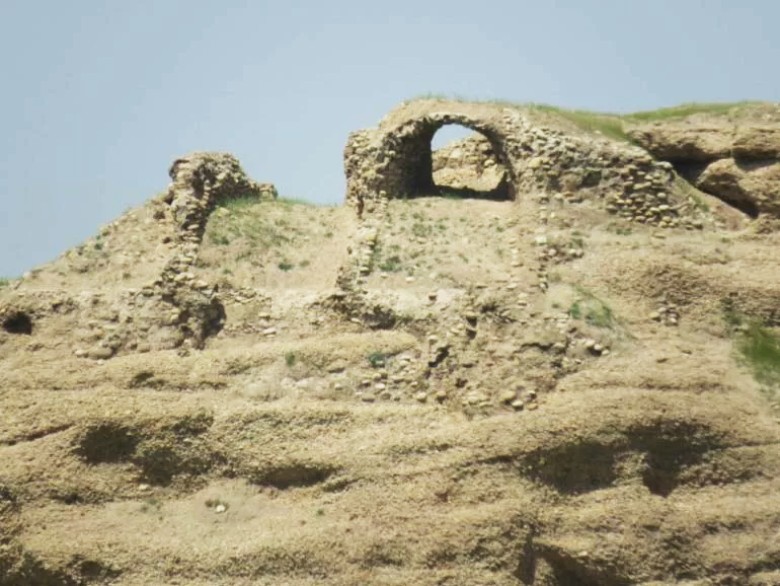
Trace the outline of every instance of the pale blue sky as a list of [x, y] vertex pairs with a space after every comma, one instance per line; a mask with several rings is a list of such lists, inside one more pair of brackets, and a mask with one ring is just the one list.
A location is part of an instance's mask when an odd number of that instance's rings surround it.
[[608, 111], [632, 111], [692, 101], [780, 100], [780, 2], [774, 0], [399, 0], [373, 3], [366, 0], [295, 1], [205, 0], [0, 0], [0, 276], [15, 276], [54, 257], [97, 231], [99, 226], [166, 187], [168, 164], [178, 155], [195, 150], [225, 150], [235, 153], [255, 180], [275, 182], [282, 194], [331, 204], [343, 200], [342, 149], [349, 131], [375, 124], [398, 101], [428, 92], [535, 102]]

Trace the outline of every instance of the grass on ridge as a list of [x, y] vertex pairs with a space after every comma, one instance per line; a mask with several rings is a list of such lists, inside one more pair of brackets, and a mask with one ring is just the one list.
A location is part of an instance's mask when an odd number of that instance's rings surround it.
[[581, 110], [571, 110], [543, 104], [532, 104], [527, 107], [548, 113], [555, 114], [572, 122], [582, 130], [593, 133], [598, 133], [609, 138], [617, 140], [626, 141], [630, 140], [624, 130], [620, 117], [612, 114], [605, 114]]
[[255, 196], [251, 195], [234, 197], [223, 199], [217, 202], [217, 207], [226, 209], [232, 212], [241, 211], [247, 208], [263, 203], [263, 201]]
[[285, 197], [279, 197], [272, 201], [264, 200], [252, 195], [244, 195], [242, 196], [232, 197], [220, 200], [217, 204], [217, 207], [226, 209], [230, 211], [240, 211], [259, 204], [272, 205], [276, 203], [288, 206], [302, 205], [303, 206], [316, 206], [316, 204], [301, 198]]
[[760, 102], [748, 101], [724, 103], [687, 103], [672, 107], [660, 108], [655, 110], [638, 112], [621, 116], [626, 120], [634, 122], [646, 122], [659, 121], [687, 117], [696, 114], [725, 114], [735, 109], [757, 104]]
[[[206, 232], [210, 242], [222, 246], [228, 245], [240, 239], [252, 248], [273, 248], [293, 241], [299, 234], [286, 215], [290, 207], [300, 205], [313, 205], [298, 199], [279, 198], [273, 201], [266, 201], [253, 196], [244, 196], [225, 199], [219, 202], [217, 207], [228, 212], [227, 214], [215, 214], [210, 218]], [[266, 214], [266, 209], [284, 210], [283, 214]], [[292, 266], [281, 269], [289, 270]]]
[[512, 102], [503, 100], [489, 100], [471, 99], [458, 95], [427, 93], [406, 101], [406, 103], [418, 100], [444, 100], [460, 102], [474, 102], [514, 108], [526, 108], [557, 115], [573, 123], [586, 132], [597, 133], [612, 139], [631, 142], [623, 127], [624, 122], [635, 123], [678, 119], [700, 113], [717, 114], [726, 114], [733, 110], [761, 103], [753, 101], [748, 101], [725, 103], [687, 103], [676, 106], [625, 114], [603, 113], [584, 110], [573, 110], [545, 104]]

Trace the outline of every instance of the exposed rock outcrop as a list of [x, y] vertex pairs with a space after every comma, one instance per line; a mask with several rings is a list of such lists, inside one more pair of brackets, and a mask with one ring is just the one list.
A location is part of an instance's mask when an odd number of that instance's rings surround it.
[[762, 213], [780, 217], [780, 160], [756, 161], [748, 161], [741, 159], [728, 158], [718, 160], [708, 165], [699, 176], [695, 182], [702, 191], [713, 194], [753, 217]]
[[673, 163], [679, 172], [700, 189], [721, 199], [752, 217], [764, 214], [776, 218], [780, 216], [780, 124], [772, 122], [761, 125], [754, 122], [704, 119], [694, 118], [636, 126], [628, 131], [630, 137], [657, 158]]
[[685, 125], [672, 125], [660, 123], [655, 125], [642, 126], [629, 130], [629, 136], [638, 144], [659, 159], [677, 163], [705, 163], [731, 156], [733, 140], [732, 136], [733, 130], [725, 125], [692, 127]]
[[439, 187], [445, 187], [456, 191], [463, 190], [487, 194], [495, 193], [497, 198], [505, 199], [507, 190], [507, 171], [499, 161], [489, 140], [478, 133], [465, 139], [459, 140], [433, 152], [432, 167], [434, 184]]

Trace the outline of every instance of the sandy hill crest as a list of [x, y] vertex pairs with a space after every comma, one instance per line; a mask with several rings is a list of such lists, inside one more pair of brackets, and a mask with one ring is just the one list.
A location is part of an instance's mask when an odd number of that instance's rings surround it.
[[[167, 191], [111, 223], [82, 245], [0, 289], [0, 585], [160, 584], [425, 585], [780, 585], [780, 429], [777, 406], [780, 383], [780, 271], [777, 267], [779, 116], [775, 104], [748, 104], [623, 118], [508, 105], [419, 99], [399, 106], [374, 128], [352, 133], [345, 148], [346, 206], [321, 208], [278, 197], [273, 185], [251, 181], [231, 154], [195, 153], [173, 162]], [[435, 152], [429, 147], [436, 130], [451, 123], [466, 126], [478, 134]]]

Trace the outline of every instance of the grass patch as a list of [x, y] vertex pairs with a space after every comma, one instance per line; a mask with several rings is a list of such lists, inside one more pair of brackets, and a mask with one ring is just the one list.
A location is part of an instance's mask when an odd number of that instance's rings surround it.
[[0, 289], [4, 288], [9, 286], [11, 282], [11, 279], [3, 277], [0, 277]]
[[583, 320], [587, 323], [595, 327], [611, 329], [616, 325], [616, 320], [612, 309], [603, 301], [590, 292], [582, 288], [578, 288], [580, 298], [575, 301], [569, 309], [568, 314], [574, 319]]
[[382, 352], [372, 352], [366, 357], [371, 367], [376, 368], [384, 367], [387, 361], [388, 355]]
[[426, 238], [431, 235], [433, 231], [431, 226], [424, 223], [419, 220], [412, 225], [411, 230], [412, 234], [416, 237], [421, 238]]
[[283, 260], [277, 264], [277, 267], [282, 271], [287, 272], [293, 269], [295, 265], [289, 261]]
[[755, 322], [751, 322], [743, 332], [738, 342], [739, 351], [753, 370], [757, 380], [762, 383], [776, 385], [780, 384], [780, 336], [769, 329]]
[[217, 208], [223, 208], [232, 211], [240, 211], [260, 204], [263, 200], [253, 195], [244, 195], [223, 199], [217, 202]]
[[612, 139], [631, 142], [623, 128], [623, 123], [653, 122], [678, 119], [697, 114], [725, 115], [733, 111], [762, 103], [753, 101], [748, 101], [725, 103], [686, 103], [677, 106], [626, 114], [602, 113], [584, 110], [572, 110], [546, 104], [516, 102], [494, 99], [471, 99], [463, 96], [428, 93], [416, 97], [406, 103], [418, 100], [442, 100], [460, 102], [472, 102], [490, 104], [503, 107], [534, 110], [559, 116], [573, 123], [586, 132], [597, 133]]
[[448, 95], [432, 93], [427, 93], [406, 102], [418, 100], [443, 100], [461, 102], [476, 102], [511, 108], [529, 109], [556, 115], [566, 119], [572, 122], [584, 131], [601, 134], [610, 138], [623, 141], [630, 141], [622, 126], [621, 117], [613, 114], [600, 113], [583, 110], [570, 110], [546, 104], [528, 103], [521, 103], [504, 100], [494, 99], [487, 100], [471, 99], [457, 95]]
[[289, 206], [300, 206], [317, 207], [314, 203], [301, 198], [287, 197], [278, 197], [275, 201], [284, 205]]
[[384, 259], [376, 266], [381, 270], [385, 272], [397, 272], [401, 271], [402, 267], [402, 262], [401, 258], [397, 255], [392, 255]]
[[758, 320], [743, 315], [733, 310], [732, 306], [724, 303], [724, 318], [734, 337], [735, 348], [739, 355], [740, 361], [750, 369], [755, 379], [761, 386], [762, 391], [769, 401], [780, 407], [780, 333], [765, 326]]
[[385, 252], [381, 244], [377, 243], [373, 248], [370, 260], [370, 267], [372, 271], [376, 268], [384, 272], [400, 272], [402, 269], [402, 259], [400, 255], [400, 246], [394, 244], [390, 246], [390, 250], [394, 252], [388, 256], [385, 256]]
[[297, 360], [295, 353], [289, 352], [285, 354], [285, 362], [288, 367], [293, 367]]
[[629, 142], [631, 141], [625, 132], [620, 117], [610, 114], [605, 114], [581, 110], [569, 110], [553, 106], [541, 104], [531, 104], [529, 107], [536, 110], [557, 115], [573, 123], [582, 130], [591, 133], [597, 133], [612, 139]]
[[645, 122], [660, 121], [681, 118], [697, 114], [726, 114], [733, 110], [756, 104], [760, 102], [742, 101], [743, 102], [721, 103], [687, 103], [672, 107], [661, 108], [649, 111], [645, 111], [624, 115], [623, 118], [630, 121]]
[[225, 211], [213, 214], [209, 220], [206, 231], [206, 237], [209, 242], [218, 246], [236, 245], [240, 244], [251, 251], [259, 249], [272, 249], [290, 243], [303, 234], [300, 228], [287, 217], [284, 211], [287, 205], [298, 205], [296, 204], [284, 204], [280, 207], [274, 202], [264, 202], [254, 197], [224, 199], [218, 207]]

